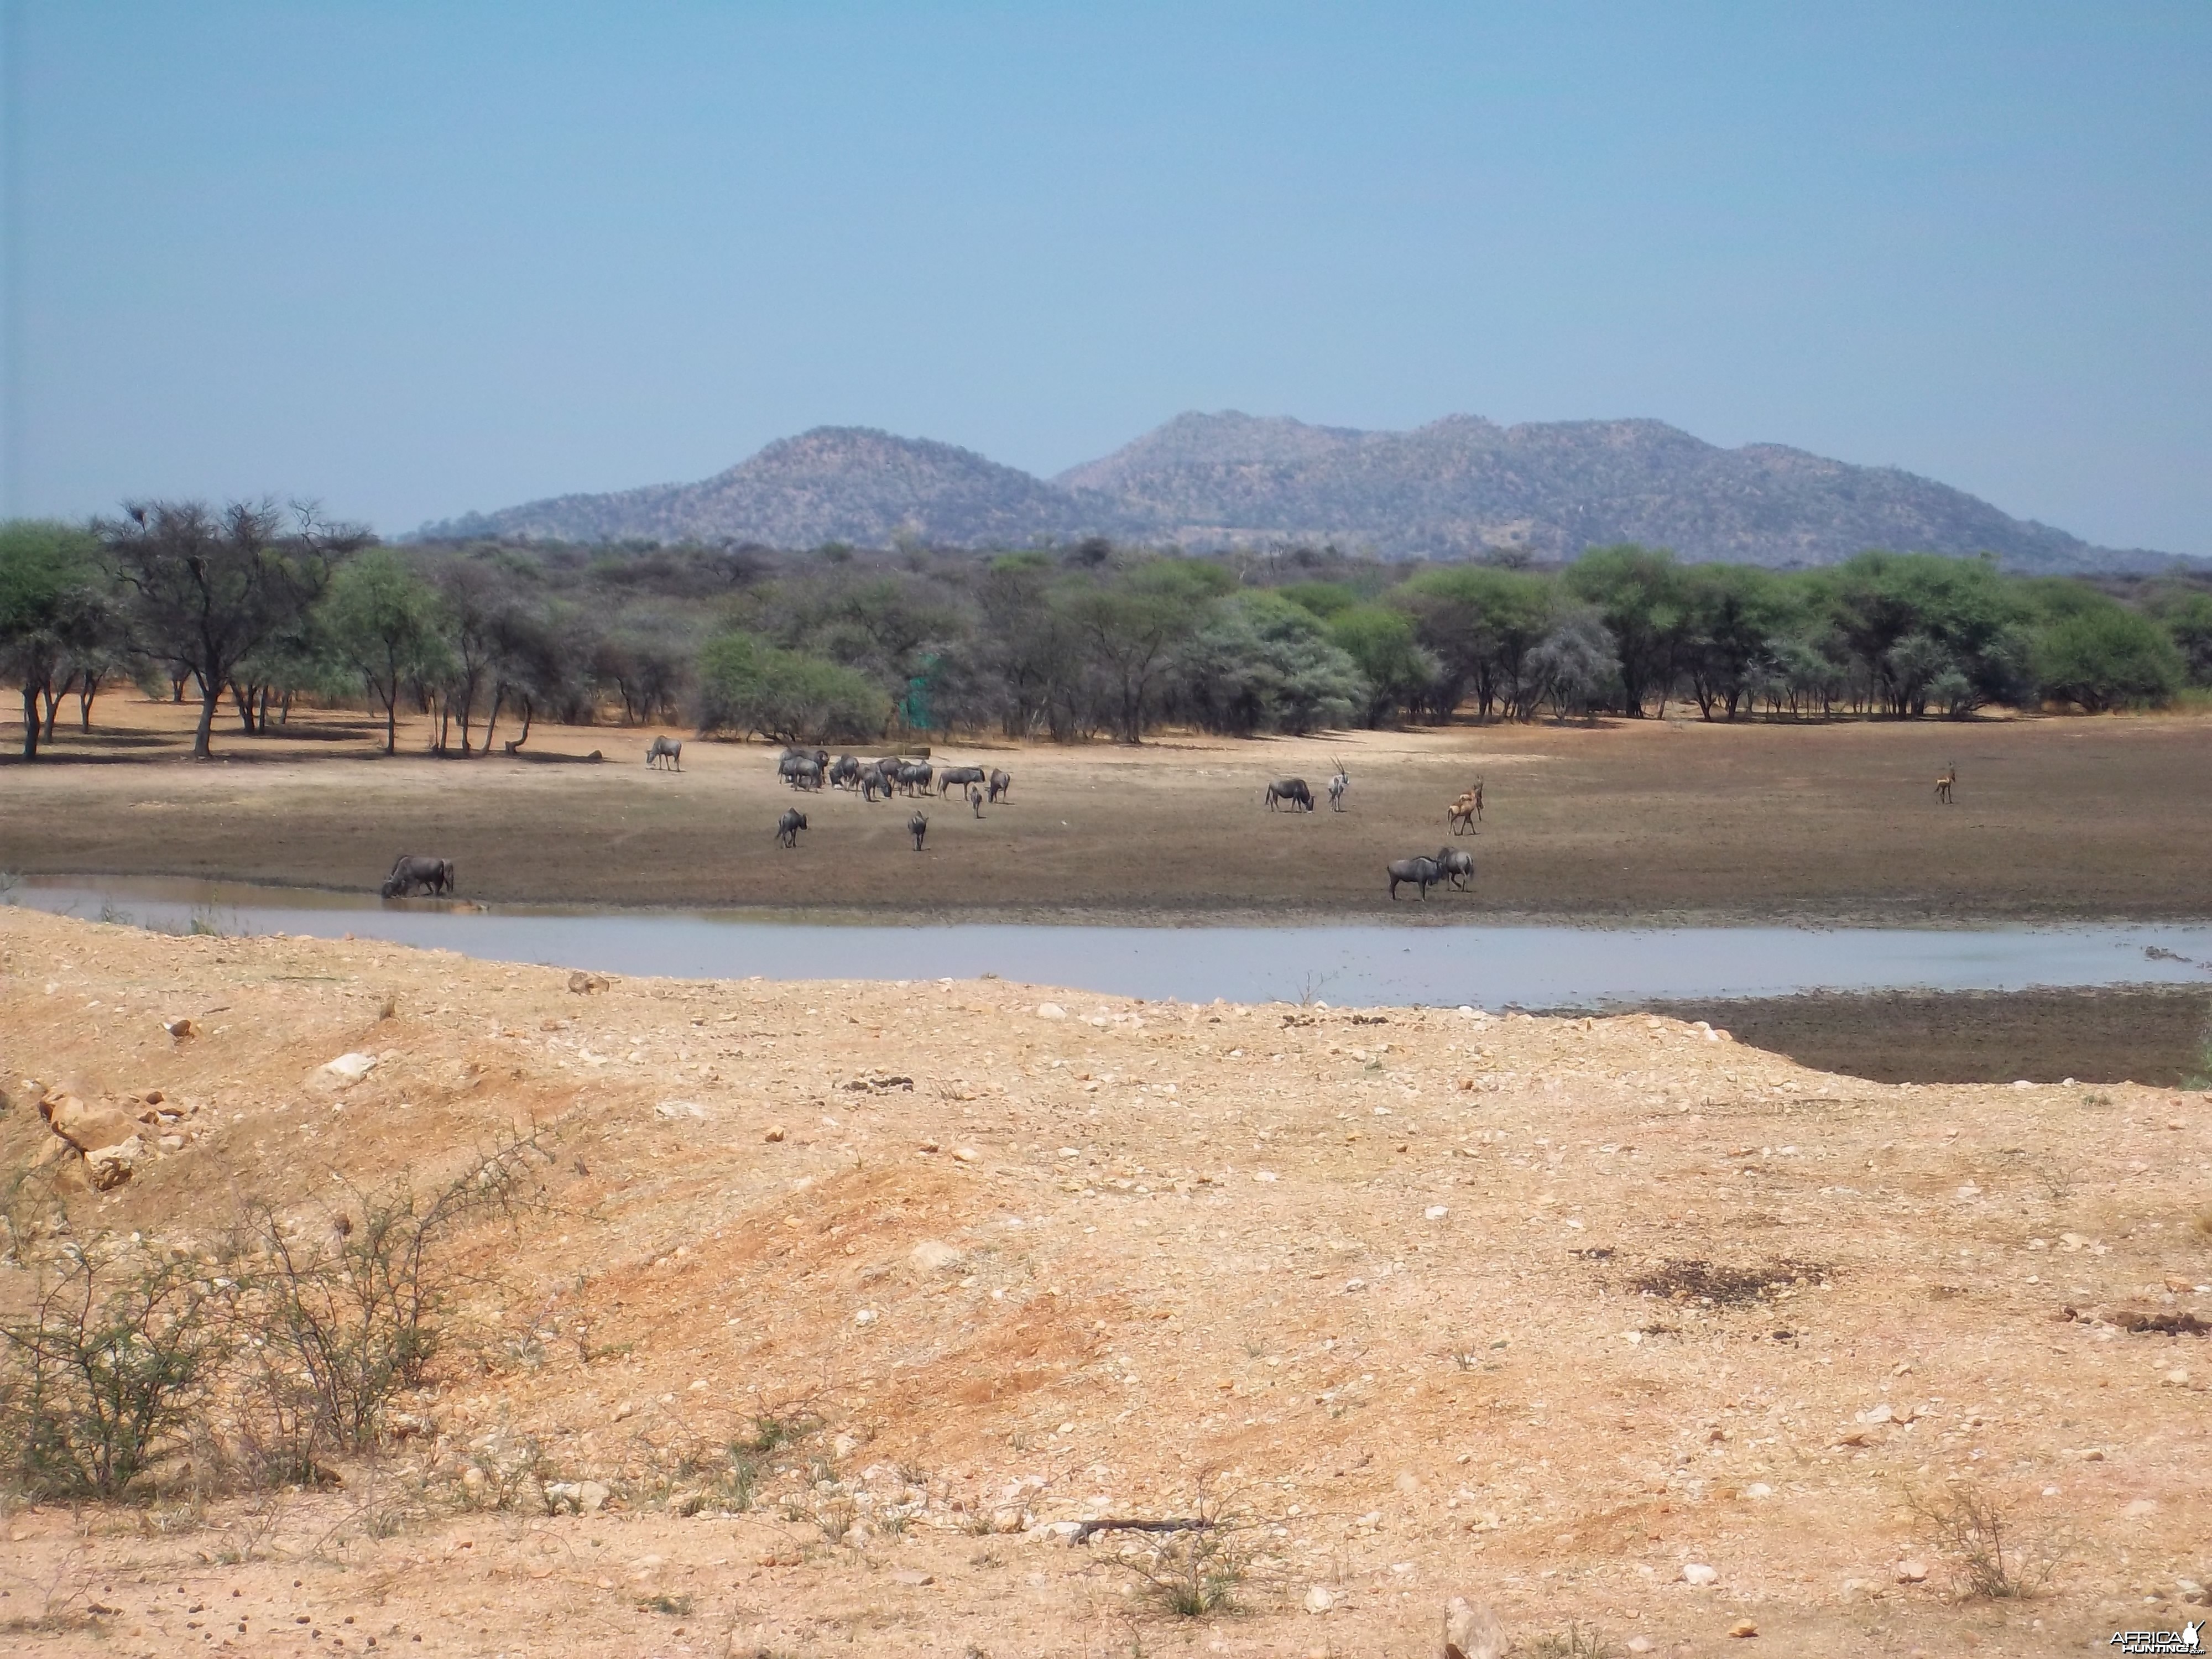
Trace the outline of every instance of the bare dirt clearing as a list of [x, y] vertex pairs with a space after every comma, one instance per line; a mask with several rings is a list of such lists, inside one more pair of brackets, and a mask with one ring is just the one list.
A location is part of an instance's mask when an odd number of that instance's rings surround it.
[[[1524, 1643], [1577, 1622], [1661, 1652], [1719, 1654], [1744, 1623], [1780, 1652], [2083, 1652], [2120, 1628], [2178, 1627], [2212, 1571], [2205, 1339], [2130, 1330], [2129, 1319], [2212, 1312], [2212, 1109], [2202, 1097], [2137, 1088], [1891, 1087], [1818, 1073], [1675, 1022], [1147, 1005], [985, 981], [891, 984], [632, 981], [575, 993], [565, 975], [361, 943], [193, 939], [0, 910], [0, 1072], [18, 1099], [0, 1121], [19, 1225], [201, 1246], [248, 1194], [320, 1227], [350, 1202], [344, 1184], [437, 1176], [501, 1127], [532, 1119], [560, 1137], [549, 1209], [467, 1242], [485, 1273], [411, 1438], [330, 1492], [7, 1516], [0, 1645], [38, 1654], [379, 1651], [814, 1655], [862, 1644], [919, 1652], [1430, 1652], [1449, 1595], [1491, 1600]], [[1066, 1522], [1191, 1515], [1200, 1474], [1237, 1520], [1237, 1613], [1184, 1622], [1137, 1591], [1127, 1534], [1070, 1544]], [[2068, 1540], [2048, 1595], [2018, 1603], [1946, 1600], [1961, 1582], [1907, 1506], [1958, 1486], [1994, 1498], [2025, 1541]], [[22, 1097], [26, 1075], [123, 1109], [159, 1088], [179, 1127], [123, 1186], [95, 1194]], [[729, 1444], [758, 1441], [764, 1416], [799, 1427], [737, 1490]], [[605, 1488], [599, 1513], [544, 1513], [553, 1487]], [[378, 1062], [349, 1086], [317, 1069], [349, 1050]], [[0, 1296], [19, 1309], [31, 1275], [9, 1267]]]
[[[2201, 854], [2212, 811], [2212, 720], [2190, 716], [1719, 727], [1692, 721], [1619, 722], [1608, 727], [1469, 727], [1254, 742], [1177, 738], [1134, 749], [942, 746], [939, 756], [1012, 771], [1012, 800], [977, 819], [957, 801], [931, 805], [927, 851], [917, 857], [904, 829], [909, 808], [826, 791], [803, 802], [812, 825], [789, 853], [771, 840], [776, 815], [793, 801], [762, 746], [686, 742], [681, 775], [647, 771], [648, 729], [538, 727], [528, 760], [424, 758], [420, 730], [403, 728], [399, 758], [370, 757], [369, 721], [347, 715], [300, 715], [307, 737], [223, 737], [216, 764], [181, 761], [186, 724], [172, 705], [106, 698], [90, 739], [64, 732], [50, 762], [8, 768], [0, 801], [0, 869], [54, 873], [173, 874], [370, 891], [401, 850], [453, 858], [468, 897], [1006, 917], [1412, 916], [1421, 906], [1386, 897], [1383, 863], [1457, 844], [1478, 860], [1473, 893], [1430, 896], [1428, 917], [1929, 921], [2212, 917], [2212, 865]], [[1299, 774], [1318, 787], [1340, 756], [1354, 780], [1345, 814], [1267, 812], [1260, 797], [1269, 777]], [[1451, 842], [1445, 804], [1477, 774], [1488, 781], [1482, 833]], [[1935, 803], [1934, 774], [1954, 759], [1961, 769], [1958, 805]]]

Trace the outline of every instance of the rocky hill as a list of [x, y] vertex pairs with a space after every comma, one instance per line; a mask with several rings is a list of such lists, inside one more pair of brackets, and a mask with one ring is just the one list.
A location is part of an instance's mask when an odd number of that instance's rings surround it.
[[2172, 555], [2098, 547], [2059, 529], [2013, 517], [1966, 492], [1897, 469], [1856, 466], [1776, 444], [1723, 449], [1656, 420], [1499, 424], [1455, 415], [1410, 432], [1370, 432], [1228, 413], [1182, 415], [1117, 452], [1045, 481], [954, 447], [860, 428], [823, 428], [775, 444], [703, 483], [561, 497], [425, 527], [424, 536], [492, 535], [542, 539], [732, 539], [799, 548], [832, 540], [881, 546], [902, 535], [946, 546], [1010, 545], [1097, 534], [1205, 549], [1313, 541], [1392, 557], [1462, 557], [1508, 548], [1545, 561], [1571, 558], [1589, 545], [1630, 540], [1673, 548], [1686, 557], [1790, 566], [1829, 563], [1870, 547], [1965, 554], [1988, 550], [2024, 572], [2079, 572], [2156, 569]]

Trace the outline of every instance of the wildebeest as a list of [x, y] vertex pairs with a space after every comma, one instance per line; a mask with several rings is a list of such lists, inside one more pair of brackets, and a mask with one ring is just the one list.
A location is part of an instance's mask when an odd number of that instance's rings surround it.
[[681, 741], [664, 736], [655, 736], [648, 748], [646, 762], [649, 768], [654, 766], [657, 762], [665, 762], [674, 769], [680, 770], [680, 757], [683, 745]]
[[976, 817], [980, 818], [983, 816], [984, 792], [980, 787], [971, 784], [967, 788], [967, 797]]
[[787, 753], [779, 763], [778, 773], [780, 779], [796, 789], [819, 789], [822, 784], [823, 767], [811, 756], [793, 751]]
[[859, 781], [859, 787], [866, 801], [873, 802], [880, 796], [888, 797], [891, 792], [891, 783], [878, 770], [872, 767], [861, 769]]
[[809, 827], [805, 814], [794, 808], [785, 810], [779, 818], [775, 835], [786, 849], [795, 848], [798, 834]]
[[1442, 878], [1449, 881], [1458, 890], [1465, 891], [1468, 881], [1475, 874], [1474, 862], [1472, 855], [1465, 851], [1445, 848], [1440, 849], [1434, 860]]
[[1288, 803], [1291, 810], [1313, 811], [1314, 804], [1310, 789], [1303, 779], [1291, 778], [1274, 781], [1267, 787], [1266, 803], [1270, 811], [1278, 810], [1279, 803]]
[[427, 892], [441, 895], [456, 888], [455, 866], [450, 860], [422, 855], [400, 855], [380, 889], [381, 897], [388, 898], [410, 896], [418, 889]]
[[908, 828], [914, 839], [915, 850], [919, 853], [922, 851], [927, 826], [927, 819], [922, 812], [916, 811], [908, 820]]
[[988, 778], [988, 799], [993, 805], [1009, 799], [1012, 781], [1010, 774], [1002, 769], [993, 769]]
[[931, 784], [934, 769], [929, 762], [900, 762], [896, 772], [896, 782], [910, 796], [919, 791], [926, 792]]
[[1437, 883], [1442, 878], [1436, 860], [1423, 856], [1394, 861], [1387, 866], [1391, 899], [1395, 902], [1398, 887], [1401, 883], [1418, 884], [1424, 902], [1428, 887]]
[[965, 790], [968, 786], [982, 784], [988, 776], [981, 768], [969, 766], [948, 768], [937, 775], [937, 783], [940, 798], [944, 798], [951, 787], [962, 787]]
[[858, 790], [860, 786], [862, 768], [858, 759], [848, 754], [840, 754], [831, 764], [827, 773], [827, 781], [831, 787]]

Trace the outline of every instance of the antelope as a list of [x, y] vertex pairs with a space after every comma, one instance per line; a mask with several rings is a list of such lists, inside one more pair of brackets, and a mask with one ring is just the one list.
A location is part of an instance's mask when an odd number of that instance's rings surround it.
[[1464, 791], [1448, 808], [1448, 818], [1453, 835], [1475, 833], [1474, 823], [1482, 817], [1483, 809], [1484, 778], [1478, 776], [1471, 787]]
[[1336, 769], [1328, 782], [1328, 792], [1333, 812], [1344, 811], [1342, 801], [1349, 784], [1348, 775], [1340, 759], [1333, 757]]
[[1955, 763], [1950, 763], [1943, 772], [1938, 774], [1935, 781], [1935, 791], [1937, 800], [1942, 804], [1954, 804], [1955, 787], [1958, 775]]
[[650, 769], [658, 763], [665, 762], [669, 767], [678, 770], [681, 770], [680, 757], [683, 745], [681, 741], [664, 736], [655, 736], [648, 749], [646, 763]]

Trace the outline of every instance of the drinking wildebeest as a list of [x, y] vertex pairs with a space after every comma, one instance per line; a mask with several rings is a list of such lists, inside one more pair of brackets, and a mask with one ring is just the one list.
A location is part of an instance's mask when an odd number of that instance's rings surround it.
[[1010, 799], [1011, 775], [1002, 769], [994, 769], [990, 774], [988, 783], [988, 799], [994, 805]]
[[926, 792], [931, 784], [933, 775], [933, 768], [929, 762], [902, 762], [898, 767], [896, 775], [899, 785], [909, 796], [919, 791]]
[[411, 896], [418, 887], [428, 893], [442, 895], [457, 885], [454, 866], [451, 860], [422, 855], [400, 855], [380, 889], [381, 897], [387, 898]]
[[1336, 763], [1336, 770], [1328, 781], [1328, 791], [1333, 811], [1340, 812], [1344, 810], [1342, 802], [1349, 783], [1348, 775], [1339, 760]]
[[1395, 902], [1398, 886], [1402, 883], [1418, 884], [1424, 902], [1428, 887], [1437, 883], [1441, 878], [1436, 860], [1423, 856], [1394, 861], [1387, 866], [1391, 899]]
[[937, 783], [941, 800], [951, 787], [962, 787], [964, 792], [966, 786], [981, 784], [986, 781], [987, 775], [982, 769], [973, 766], [948, 768], [937, 775]]
[[831, 763], [827, 775], [827, 781], [831, 787], [858, 790], [860, 787], [861, 766], [857, 758], [848, 754], [842, 754]]
[[808, 828], [807, 816], [795, 808], [785, 810], [779, 818], [775, 835], [786, 849], [795, 848], [798, 833]]
[[670, 767], [680, 771], [680, 757], [683, 745], [681, 742], [664, 736], [655, 736], [648, 748], [646, 762], [649, 768], [654, 766], [657, 762], [665, 761]]
[[968, 787], [967, 796], [975, 815], [978, 819], [983, 816], [984, 793], [981, 787], [972, 784]]
[[1445, 848], [1440, 849], [1435, 859], [1441, 876], [1460, 890], [1466, 890], [1468, 880], [1472, 878], [1475, 873], [1474, 862], [1471, 854], [1464, 851]]
[[1291, 810], [1312, 811], [1314, 807], [1312, 793], [1304, 779], [1291, 778], [1275, 781], [1267, 786], [1265, 799], [1269, 811], [1278, 810], [1279, 803], [1288, 802]]
[[919, 853], [922, 851], [927, 826], [927, 819], [922, 812], [916, 811], [908, 820], [908, 828], [914, 839], [915, 850]]

